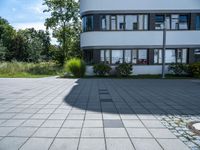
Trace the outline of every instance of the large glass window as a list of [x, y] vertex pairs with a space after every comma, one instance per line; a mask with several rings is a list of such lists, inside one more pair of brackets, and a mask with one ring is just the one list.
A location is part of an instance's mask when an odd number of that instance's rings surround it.
[[110, 18], [109, 20], [110, 16], [108, 15], [105, 15], [101, 16], [101, 30], [110, 30]]
[[199, 15], [197, 16], [196, 17], [196, 30], [200, 30], [200, 15]]
[[165, 18], [164, 20], [164, 15], [156, 15], [155, 22], [155, 29], [159, 30], [164, 28], [164, 22]]
[[125, 19], [124, 21], [124, 16], [122, 15], [118, 15], [117, 18], [117, 30], [124, 30], [125, 28], [125, 21], [124, 23]]
[[166, 29], [179, 30], [185, 30], [189, 29], [189, 24], [188, 26], [189, 20], [189, 19], [188, 15], [184, 15], [174, 14], [171, 15], [169, 14], [165, 15], [156, 15], [155, 20], [155, 28], [156, 30], [160, 30], [164, 28], [164, 24], [166, 21]]
[[101, 56], [100, 60], [102, 61], [100, 62], [103, 62], [107, 64], [110, 64], [110, 50], [101, 50], [100, 54]]
[[123, 63], [123, 50], [112, 50], [112, 64], [118, 64]]
[[111, 30], [116, 30], [117, 28], [117, 23], [116, 25], [117, 17], [114, 15], [113, 15], [109, 18], [111, 18]]
[[138, 26], [137, 15], [126, 15], [125, 18], [126, 26], [126, 30], [137, 30], [138, 28]]
[[135, 48], [132, 52], [132, 62], [133, 64], [137, 64], [137, 59], [138, 55], [137, 54], [137, 50]]
[[125, 50], [124, 53], [124, 62], [127, 63], [131, 63], [131, 50]]
[[171, 29], [175, 29], [178, 30], [179, 28], [179, 15], [171, 15]]
[[[187, 63], [187, 49], [167, 49], [166, 51], [165, 58], [165, 62], [168, 63]], [[157, 64], [161, 64], [162, 62], [162, 54], [163, 50], [161, 49], [155, 49], [154, 52], [154, 63]]]
[[186, 15], [180, 15], [179, 18], [179, 29], [186, 30], [188, 29], [188, 16]]
[[148, 15], [139, 15], [138, 18], [138, 24], [139, 28], [137, 29], [142, 30], [147, 30], [148, 28]]
[[89, 31], [93, 31], [94, 30], [93, 21], [93, 16], [85, 16], [85, 18], [84, 16], [82, 20], [83, 24], [83, 32]]
[[136, 63], [141, 64], [147, 64], [147, 50], [145, 49], [142, 49], [138, 50], [138, 62]]

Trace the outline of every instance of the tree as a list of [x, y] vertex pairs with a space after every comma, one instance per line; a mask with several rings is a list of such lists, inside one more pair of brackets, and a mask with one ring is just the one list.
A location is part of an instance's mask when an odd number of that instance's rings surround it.
[[70, 37], [70, 31], [71, 27], [79, 21], [79, 3], [74, 0], [44, 0], [44, 6], [45, 4], [48, 8], [43, 12], [49, 12], [51, 13], [51, 17], [46, 19], [45, 26], [46, 24], [47, 29], [50, 28], [52, 29], [54, 33], [54, 37], [56, 37], [60, 43], [62, 48], [60, 64], [64, 65], [65, 59], [67, 56], [69, 48], [68, 41]]
[[6, 56], [8, 52], [9, 53], [8, 49], [9, 49], [11, 42], [16, 34], [16, 32], [13, 28], [8, 22], [8, 21], [0, 17], [0, 61], [6, 60]]

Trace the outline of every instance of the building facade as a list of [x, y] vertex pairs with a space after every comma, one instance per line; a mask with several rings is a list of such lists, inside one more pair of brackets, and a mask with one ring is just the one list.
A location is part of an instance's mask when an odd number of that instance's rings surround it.
[[200, 61], [200, 0], [80, 0], [82, 23], [81, 47], [84, 52], [84, 56], [85, 60], [88, 64], [92, 64], [102, 62], [109, 64], [113, 66], [125, 62], [134, 64], [135, 74], [161, 74], [163, 38], [163, 33], [164, 23], [165, 21], [167, 31], [166, 36], [166, 64], [177, 63], [182, 63], [186, 64]]

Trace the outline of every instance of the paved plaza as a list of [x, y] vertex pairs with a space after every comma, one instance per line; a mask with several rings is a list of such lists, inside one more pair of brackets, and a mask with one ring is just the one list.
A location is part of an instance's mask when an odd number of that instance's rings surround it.
[[200, 121], [200, 80], [137, 80], [97, 79], [64, 79], [44, 78], [42, 79], [0, 79], [0, 150], [95, 150], [190, 150], [188, 149], [196, 150], [200, 149], [200, 137], [189, 131], [186, 126], [189, 121]]

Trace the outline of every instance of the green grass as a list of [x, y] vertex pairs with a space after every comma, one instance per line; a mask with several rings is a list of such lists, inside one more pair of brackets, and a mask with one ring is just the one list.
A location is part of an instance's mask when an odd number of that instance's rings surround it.
[[63, 68], [56, 65], [55, 63], [51, 62], [33, 63], [15, 62], [1, 62], [0, 65], [0, 78], [39, 78], [43, 77], [54, 76], [58, 75], [63, 74], [64, 70]]

